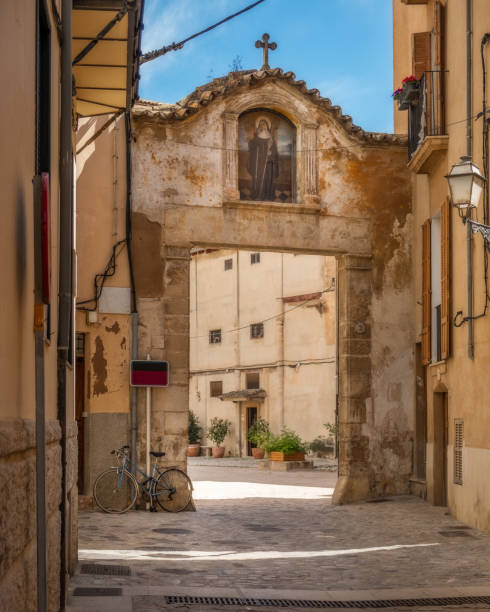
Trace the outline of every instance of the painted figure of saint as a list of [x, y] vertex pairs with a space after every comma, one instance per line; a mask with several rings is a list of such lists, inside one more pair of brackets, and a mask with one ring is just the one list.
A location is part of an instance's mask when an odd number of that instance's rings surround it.
[[274, 201], [274, 184], [279, 172], [277, 147], [271, 131], [271, 122], [264, 116], [260, 116], [256, 122], [256, 130], [253, 138], [249, 140], [248, 146], [249, 150], [248, 170], [252, 178], [251, 200]]

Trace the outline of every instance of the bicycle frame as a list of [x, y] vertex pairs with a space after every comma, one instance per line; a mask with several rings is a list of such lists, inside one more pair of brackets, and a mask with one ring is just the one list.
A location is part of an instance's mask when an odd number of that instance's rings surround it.
[[[118, 490], [121, 488], [124, 474], [125, 473], [132, 477], [138, 486], [142, 491], [145, 494], [152, 500], [159, 495], [168, 493], [172, 494], [176, 491], [173, 487], [159, 491], [158, 493], [153, 491], [153, 483], [156, 483], [157, 479], [156, 477], [163, 473], [158, 470], [158, 466], [155, 459], [151, 476], [142, 470], [135, 464], [135, 471], [142, 475], [144, 477], [141, 481], [136, 477], [136, 473], [134, 473], [128, 468], [129, 462], [128, 454], [124, 454], [122, 465], [117, 467], [121, 469], [118, 484]], [[144, 485], [150, 483], [148, 487]]]

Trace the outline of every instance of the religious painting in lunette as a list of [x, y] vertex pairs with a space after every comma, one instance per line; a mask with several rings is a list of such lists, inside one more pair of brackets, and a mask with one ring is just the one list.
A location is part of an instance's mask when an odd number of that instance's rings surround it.
[[279, 202], [295, 202], [296, 134], [295, 126], [286, 118], [278, 113], [269, 110], [255, 109], [240, 115], [238, 123], [238, 181], [241, 200], [249, 200]]

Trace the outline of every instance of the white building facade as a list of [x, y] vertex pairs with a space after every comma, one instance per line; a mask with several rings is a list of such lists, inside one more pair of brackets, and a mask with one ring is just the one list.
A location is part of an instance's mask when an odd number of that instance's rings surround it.
[[275, 434], [284, 426], [294, 429], [305, 442], [329, 434], [323, 424], [336, 422], [336, 334], [335, 259], [331, 257], [287, 253], [228, 250], [195, 249], [192, 254], [190, 274], [190, 386], [189, 407], [198, 417], [202, 426], [207, 428], [212, 417], [226, 418], [232, 422], [232, 430], [225, 440], [226, 455], [246, 456], [252, 453], [247, 439], [248, 429], [258, 416], [266, 419]]

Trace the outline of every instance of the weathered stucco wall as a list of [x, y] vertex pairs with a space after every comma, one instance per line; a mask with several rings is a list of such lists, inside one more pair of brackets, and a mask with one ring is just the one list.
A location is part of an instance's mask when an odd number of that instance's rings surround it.
[[[82, 403], [83, 415], [79, 415], [80, 438], [83, 442], [83, 472], [80, 486], [82, 494], [91, 495], [94, 481], [98, 474], [111, 465], [110, 451], [128, 443], [130, 401], [129, 370], [131, 351], [131, 318], [130, 281], [127, 251], [124, 241], [126, 234], [126, 143], [124, 117], [120, 117], [90, 144], [90, 140], [108, 119], [104, 116], [99, 118], [84, 118], [79, 121], [77, 136], [77, 230], [79, 238], [77, 242], [77, 302], [79, 306], [76, 317], [76, 332], [84, 335], [84, 350], [77, 354], [78, 367], [78, 404]], [[114, 253], [113, 266], [105, 280], [100, 300], [95, 300], [94, 279], [105, 271]], [[92, 323], [88, 318], [87, 311], [93, 311], [95, 317]]]
[[[134, 248], [143, 263], [145, 252], [145, 228], [151, 227], [152, 253], [159, 260], [137, 291], [141, 320], [140, 351], [149, 347], [152, 333], [165, 338], [161, 354], [171, 362], [171, 387], [154, 394], [156, 411], [186, 411], [188, 391], [188, 297], [189, 249], [194, 245], [329, 254], [339, 257], [340, 477], [335, 496], [337, 502], [408, 491], [412, 421], [406, 402], [412, 395], [412, 360], [407, 305], [410, 299], [410, 255], [407, 237], [411, 229], [410, 196], [405, 147], [394, 139], [365, 136], [334, 108], [276, 70], [235, 82], [232, 74], [226, 86], [197, 105], [200, 110], [182, 121], [167, 109], [144, 104], [136, 108], [133, 118], [135, 133], [133, 183]], [[233, 197], [233, 128], [240, 113], [251, 108], [270, 108], [287, 116], [297, 127], [297, 170], [299, 195], [297, 204], [242, 202]], [[163, 444], [184, 463], [185, 436], [174, 428], [170, 437], [162, 426]], [[160, 247], [153, 240], [160, 235]]]

